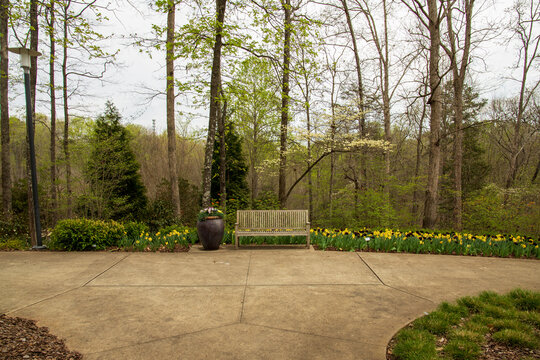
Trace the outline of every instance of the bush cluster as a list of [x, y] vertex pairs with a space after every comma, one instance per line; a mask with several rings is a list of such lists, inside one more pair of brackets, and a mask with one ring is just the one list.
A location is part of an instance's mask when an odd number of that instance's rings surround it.
[[48, 245], [52, 249], [72, 251], [97, 250], [102, 250], [108, 247], [117, 245], [126, 235], [126, 230], [123, 224], [113, 221], [108, 221], [84, 219], [66, 219], [58, 222], [51, 234], [51, 240]]

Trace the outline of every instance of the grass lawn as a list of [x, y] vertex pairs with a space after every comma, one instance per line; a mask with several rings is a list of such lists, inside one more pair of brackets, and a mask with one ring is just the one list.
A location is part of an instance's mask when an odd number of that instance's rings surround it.
[[499, 295], [493, 292], [484, 292], [476, 297], [463, 297], [454, 304], [444, 302], [433, 312], [416, 320], [398, 332], [388, 346], [388, 360], [428, 360], [445, 359], [468, 360], [482, 359], [491, 360], [525, 360], [540, 359], [540, 292], [517, 289], [505, 295]]

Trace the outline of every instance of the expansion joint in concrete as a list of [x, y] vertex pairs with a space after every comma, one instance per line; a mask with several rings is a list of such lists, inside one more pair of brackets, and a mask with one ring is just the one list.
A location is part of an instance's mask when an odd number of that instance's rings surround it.
[[427, 301], [431, 303], [435, 303], [431, 300], [423, 297], [406, 291], [386, 284], [364, 259], [361, 257], [359, 252], [356, 253], [359, 258], [368, 268], [378, 280], [380, 283], [386, 287], [390, 288], [394, 290], [399, 291], [414, 297]]
[[82, 285], [81, 287], [85, 287], [86, 286], [91, 282], [98, 278], [98, 277], [102, 275], [114, 267], [118, 264], [125, 259], [131, 255], [129, 254], [126, 255], [114, 263], [106, 269], [100, 273], [95, 276], [91, 279]]
[[30, 307], [41, 303], [52, 299], [78, 289], [79, 288], [78, 286], [67, 290], [48, 297], [35, 302], [21, 307], [16, 309], [5, 312], [6, 315], [8, 315], [16, 312]]
[[82, 355], [91, 355], [105, 353], [113, 351], [118, 350], [124, 349], [136, 346], [144, 345], [166, 340], [180, 338], [204, 332], [206, 331], [219, 329], [231, 326], [237, 324], [237, 322], [233, 323], [229, 323], [213, 327], [206, 328], [190, 332], [164, 337], [157, 338], [145, 341], [137, 342], [137, 343], [120, 346], [111, 348], [105, 350], [94, 352], [90, 352]]
[[247, 325], [263, 328], [280, 331], [308, 336], [318, 337], [323, 338], [334, 340], [363, 344], [374, 346], [386, 346], [385, 344], [354, 340], [345, 338], [337, 337], [306, 332], [295, 330], [276, 327], [265, 325], [250, 323], [246, 322], [243, 324]]
[[250, 253], [246, 275], [243, 293], [242, 300], [241, 312], [240, 314], [239, 321], [241, 324], [243, 320], [244, 308], [245, 303], [246, 299], [246, 295], [248, 283], [249, 276], [251, 264], [252, 256], [252, 252], [250, 252]]
[[361, 257], [359, 252], [356, 252], [356, 253], [358, 257], [368, 268], [372, 273], [378, 280], [381, 284], [386, 286], [386, 285], [379, 276], [371, 267], [365, 260]]

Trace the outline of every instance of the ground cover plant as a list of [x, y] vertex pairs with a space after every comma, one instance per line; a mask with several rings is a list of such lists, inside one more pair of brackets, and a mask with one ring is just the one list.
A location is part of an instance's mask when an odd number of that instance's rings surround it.
[[414, 321], [395, 335], [388, 348], [387, 355], [388, 360], [435, 360], [439, 359], [472, 360], [480, 359], [491, 360], [499, 359], [518, 360], [540, 359], [540, 292], [516, 289], [503, 296], [493, 292], [484, 292], [476, 297], [463, 297], [452, 304], [444, 302], [434, 311]]

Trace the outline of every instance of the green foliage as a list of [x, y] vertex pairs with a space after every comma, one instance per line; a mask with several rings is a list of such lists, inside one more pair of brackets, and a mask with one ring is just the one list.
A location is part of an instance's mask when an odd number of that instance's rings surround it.
[[[249, 192], [246, 180], [247, 168], [242, 150], [242, 140], [236, 131], [233, 123], [229, 122], [225, 126], [226, 160], [226, 185], [227, 201], [232, 200], [237, 201], [238, 205], [235, 210], [247, 207]], [[219, 152], [221, 140], [217, 135], [214, 144], [214, 151], [212, 163], [211, 197], [216, 201], [220, 201], [220, 154]]]
[[435, 344], [435, 337], [427, 331], [412, 329], [402, 329], [397, 336], [397, 343], [393, 350], [394, 357], [399, 360], [430, 360], [437, 359], [437, 356]]
[[457, 314], [452, 312], [440, 311], [435, 311], [415, 321], [413, 327], [420, 330], [425, 330], [433, 334], [441, 335], [445, 333], [450, 329], [452, 325], [456, 325], [460, 321], [461, 317]]
[[253, 207], [256, 210], [277, 210], [281, 209], [278, 196], [275, 192], [271, 191], [264, 191], [259, 194], [257, 198], [254, 202]]
[[540, 224], [537, 220], [540, 216], [540, 189], [538, 186], [527, 189], [517, 189], [505, 190], [493, 184], [491, 184], [472, 194], [471, 197], [464, 201], [463, 222], [465, 228], [473, 231], [496, 232], [509, 232], [517, 234], [527, 234], [536, 236], [540, 236]]
[[97, 119], [92, 137], [92, 150], [85, 174], [87, 179], [91, 186], [94, 203], [93, 214], [99, 218], [119, 220], [141, 220], [145, 218], [147, 200], [139, 171], [140, 167], [130, 146], [130, 137], [125, 127], [120, 124], [121, 117], [117, 109], [111, 102], [107, 102], [105, 113]]
[[508, 295], [509, 298], [512, 299], [515, 304], [516, 308], [520, 310], [527, 311], [540, 311], [540, 293], [519, 289], [511, 291]]
[[145, 223], [139, 222], [128, 222], [123, 224], [125, 233], [125, 236], [130, 239], [138, 238], [139, 237], [141, 233], [145, 233], [149, 231], [149, 227]]
[[540, 317], [540, 310], [523, 311], [517, 310], [524, 306], [528, 308], [535, 307], [535, 299], [540, 293], [526, 290], [516, 289], [505, 295], [500, 295], [494, 292], [486, 291], [475, 297], [464, 297], [457, 300], [456, 304], [443, 303], [432, 313], [416, 320], [408, 327], [400, 331], [396, 337], [396, 342], [393, 352], [397, 359], [422, 359], [438, 356], [431, 351], [435, 348], [436, 336], [448, 339], [447, 343], [442, 347], [436, 349], [442, 357], [450, 359], [470, 360], [479, 359], [482, 354], [481, 346], [489, 339], [502, 344], [522, 349], [534, 349], [540, 346], [540, 338], [537, 331], [531, 327], [531, 323], [538, 325]]
[[520, 330], [510, 329], [505, 329], [495, 332], [492, 336], [493, 340], [499, 343], [514, 347], [523, 347], [527, 348], [534, 349], [538, 348], [539, 344], [538, 340], [533, 333], [528, 333]]
[[139, 234], [136, 238], [123, 238], [119, 245], [126, 250], [150, 252], [182, 252], [188, 250], [191, 244], [195, 243], [196, 239], [192, 234], [196, 234], [196, 230], [187, 228], [182, 231], [177, 231], [176, 229], [166, 232], [149, 233], [149, 232]]
[[4, 237], [0, 238], [0, 251], [13, 250], [23, 250], [27, 249], [31, 246], [30, 245], [27, 238], [26, 237], [22, 237], [18, 236], [20, 237]]
[[104, 250], [108, 247], [118, 245], [123, 238], [125, 238], [126, 233], [123, 225], [114, 221], [108, 221], [84, 219], [66, 219], [58, 222], [51, 234], [51, 239], [48, 245], [51, 249], [71, 251]]
[[477, 343], [461, 338], [456, 339], [452, 339], [448, 342], [444, 348], [445, 354], [449, 355], [451, 359], [460, 360], [474, 360], [479, 358], [481, 349]]

